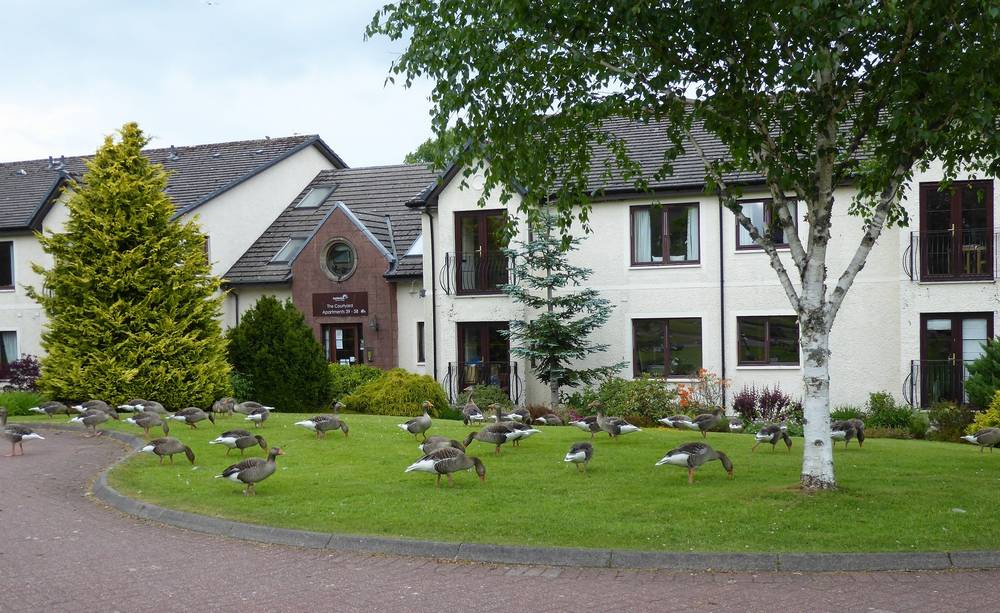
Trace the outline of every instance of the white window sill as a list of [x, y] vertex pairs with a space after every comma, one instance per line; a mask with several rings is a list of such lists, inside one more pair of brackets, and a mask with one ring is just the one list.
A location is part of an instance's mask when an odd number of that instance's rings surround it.
[[684, 269], [697, 268], [701, 268], [701, 263], [695, 263], [687, 264], [679, 263], [677, 264], [670, 264], [630, 265], [628, 270], [653, 270], [676, 269], [680, 268]]
[[983, 279], [976, 280], [959, 280], [937, 281], [921, 281], [917, 282], [918, 285], [923, 286], [955, 285], [972, 285], [995, 284], [997, 280]]
[[0, 294], [12, 294], [17, 292], [16, 288], [4, 288], [0, 289]]
[[[732, 253], [736, 255], [755, 254], [762, 254], [767, 255], [765, 250], [761, 247], [756, 248], [734, 249]], [[790, 252], [790, 247], [777, 247], [775, 250], [780, 253], [785, 252]]]
[[487, 299], [492, 298], [509, 299], [509, 296], [503, 293], [496, 293], [492, 294], [452, 294], [455, 300], [476, 299]]
[[736, 366], [736, 370], [801, 370], [801, 365], [746, 365], [744, 366]]

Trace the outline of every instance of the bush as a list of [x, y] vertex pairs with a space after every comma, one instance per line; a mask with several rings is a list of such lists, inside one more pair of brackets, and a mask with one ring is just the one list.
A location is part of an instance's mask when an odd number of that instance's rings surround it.
[[45, 396], [37, 392], [25, 391], [7, 391], [0, 393], [0, 406], [7, 407], [9, 416], [29, 415], [28, 409], [39, 405], [47, 400]]
[[739, 393], [735, 394], [733, 400], [733, 409], [747, 423], [763, 420], [769, 422], [785, 420], [795, 420], [801, 422], [802, 418], [802, 405], [777, 386], [773, 388], [765, 387], [759, 390], [754, 386], [744, 386]]
[[729, 380], [723, 379], [714, 373], [703, 368], [698, 371], [695, 383], [676, 385], [676, 392], [678, 396], [680, 409], [688, 414], [695, 414], [707, 412], [723, 404], [723, 397], [730, 384]]
[[968, 428], [968, 433], [972, 434], [980, 429], [990, 427], [1000, 427], [1000, 389], [993, 396], [992, 400], [989, 405], [988, 409], [975, 415], [974, 421]]
[[38, 358], [34, 356], [25, 354], [20, 359], [12, 361], [8, 364], [9, 389], [20, 391], [37, 391], [36, 383], [40, 373], [40, 364]]
[[382, 376], [360, 386], [352, 393], [340, 400], [349, 411], [383, 415], [416, 416], [422, 414], [422, 403], [426, 400], [435, 405], [431, 415], [437, 416], [450, 408], [442, 388], [432, 377], [425, 375], [417, 375], [400, 368], [396, 368], [385, 372]]
[[969, 399], [970, 404], [980, 409], [984, 409], [990, 406], [996, 392], [1000, 387], [1000, 342], [991, 342], [986, 345], [983, 355], [968, 365], [969, 378], [964, 382], [964, 387]]
[[930, 428], [930, 421], [927, 415], [921, 412], [915, 412], [911, 414], [909, 432], [912, 437], [918, 439], [922, 439], [926, 438]]
[[850, 405], [841, 405], [834, 408], [831, 412], [830, 417], [832, 421], [836, 421], [852, 419], [865, 419], [866, 415], [862, 409], [858, 407]]
[[973, 420], [973, 413], [968, 407], [959, 405], [952, 402], [938, 402], [931, 406], [928, 412], [928, 418], [936, 429], [932, 434], [932, 439], [945, 441], [958, 441], [960, 437]]
[[913, 412], [910, 407], [898, 404], [891, 394], [885, 391], [871, 393], [866, 404], [866, 425], [876, 428], [899, 429], [909, 430], [911, 416]]
[[236, 398], [238, 402], [241, 402], [254, 399], [255, 397], [252, 378], [248, 375], [232, 371], [229, 377], [230, 389], [231, 395]]
[[[657, 419], [676, 411], [678, 392], [661, 379], [644, 376], [638, 379], [611, 378], [605, 381], [600, 387], [597, 393], [599, 400], [603, 403], [605, 414], [621, 416], [640, 425], [651, 425]], [[580, 414], [589, 414], [594, 412], [588, 407], [582, 407]]]
[[355, 365], [347, 365], [335, 363], [330, 363], [329, 368], [331, 380], [331, 398], [340, 399], [354, 392], [358, 387], [383, 375], [384, 371], [376, 367], [359, 364]]
[[753, 422], [759, 419], [758, 403], [759, 393], [755, 386], [745, 386], [739, 392], [734, 395], [732, 405], [733, 410], [747, 423]]
[[253, 383], [254, 400], [284, 411], [305, 412], [325, 409], [331, 402], [330, 372], [323, 350], [302, 315], [288, 299], [283, 303], [273, 296], [264, 296], [242, 316], [240, 324], [228, 331], [230, 362], [235, 370], [250, 377]]
[[[484, 413], [488, 413], [488, 405], [495, 403], [506, 409], [512, 408], [514, 405], [508, 396], [499, 386], [493, 385], [477, 385], [473, 387], [473, 400]], [[466, 401], [467, 393], [460, 392], [458, 399], [460, 405], [464, 405]]]
[[590, 403], [599, 399], [599, 387], [587, 387], [573, 392], [572, 394], [563, 394], [562, 401], [569, 411], [577, 417], [584, 415], [589, 411], [588, 407]]
[[781, 390], [777, 384], [773, 389], [767, 387], [763, 388], [758, 399], [759, 413], [760, 418], [766, 421], [778, 421], [787, 417], [794, 403], [790, 395]]

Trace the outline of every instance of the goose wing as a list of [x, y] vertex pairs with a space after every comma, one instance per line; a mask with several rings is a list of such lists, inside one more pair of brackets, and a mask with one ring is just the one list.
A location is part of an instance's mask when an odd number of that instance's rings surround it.
[[259, 458], [249, 458], [228, 467], [222, 472], [221, 476], [225, 478], [230, 478], [246, 470], [262, 466], [266, 463], [266, 460]]

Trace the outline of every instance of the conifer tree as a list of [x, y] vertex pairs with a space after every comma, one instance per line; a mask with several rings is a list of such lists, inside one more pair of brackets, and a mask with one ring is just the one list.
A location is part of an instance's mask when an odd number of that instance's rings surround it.
[[218, 316], [222, 301], [218, 279], [212, 275], [204, 248], [205, 239], [193, 222], [173, 222], [174, 207], [164, 191], [168, 175], [162, 166], [150, 162], [140, 151], [149, 141], [135, 122], [123, 125], [117, 141], [110, 135], [90, 162], [82, 181], [69, 182], [68, 220], [61, 233], [38, 234], [42, 247], [54, 260], [50, 270], [33, 263], [33, 268], [42, 278], [42, 288], [27, 287], [28, 294], [42, 306], [49, 320], [41, 338], [45, 350], [39, 386], [50, 397], [75, 400], [93, 398], [116, 402], [132, 397], [152, 398], [171, 408], [208, 405], [227, 390], [229, 368]]
[[569, 264], [569, 254], [577, 249], [581, 239], [574, 237], [562, 237], [556, 232], [557, 222], [553, 216], [542, 212], [531, 226], [532, 234], [528, 241], [520, 243], [518, 248], [504, 250], [511, 259], [516, 284], [503, 285], [504, 293], [538, 314], [521, 321], [510, 321], [508, 335], [516, 343], [511, 349], [512, 354], [530, 360], [536, 377], [550, 387], [550, 403], [553, 408], [558, 404], [560, 387], [588, 385], [604, 377], [613, 376], [626, 362], [588, 368], [574, 368], [573, 363], [607, 350], [608, 345], [591, 343], [588, 339], [593, 332], [606, 324], [614, 308], [610, 302], [591, 287], [575, 291], [566, 288], [578, 287], [589, 278], [592, 270]]
[[330, 403], [332, 390], [330, 370], [322, 348], [299, 310], [288, 299], [283, 303], [273, 296], [264, 296], [242, 316], [239, 324], [228, 332], [230, 361], [236, 371], [251, 378], [256, 401], [288, 411], [314, 411], [324, 408]]

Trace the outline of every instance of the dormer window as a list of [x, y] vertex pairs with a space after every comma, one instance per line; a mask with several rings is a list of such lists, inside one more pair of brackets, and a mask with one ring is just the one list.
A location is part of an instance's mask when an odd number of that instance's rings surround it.
[[275, 255], [270, 262], [276, 264], [287, 264], [294, 260], [294, 259], [305, 245], [308, 239], [304, 237], [294, 237], [289, 239], [279, 251]]
[[298, 209], [302, 209], [317, 208], [322, 205], [329, 196], [334, 190], [336, 186], [323, 186], [311, 189], [294, 207]]

